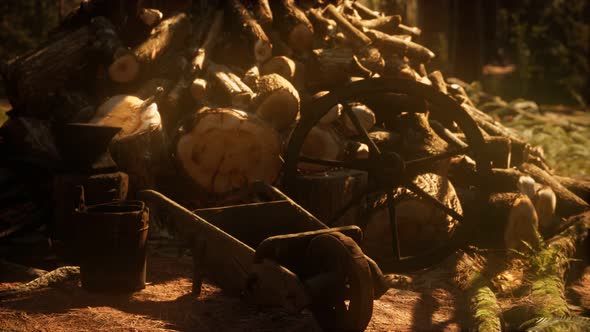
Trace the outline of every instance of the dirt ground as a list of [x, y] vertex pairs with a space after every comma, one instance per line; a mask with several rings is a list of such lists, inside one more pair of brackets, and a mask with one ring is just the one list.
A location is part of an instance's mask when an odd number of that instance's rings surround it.
[[[201, 296], [197, 298], [191, 294], [191, 260], [187, 258], [158, 257], [150, 256], [148, 262], [147, 285], [145, 289], [130, 295], [111, 295], [90, 293], [81, 288], [77, 279], [54, 288], [45, 289], [19, 297], [0, 301], [0, 331], [211, 331], [320, 331], [311, 314], [307, 311], [294, 315], [277, 308], [260, 308], [242, 299], [226, 294], [220, 289], [208, 283], [204, 284]], [[459, 331], [463, 327], [461, 313], [466, 311], [460, 292], [444, 282], [444, 276], [439, 273], [438, 277], [422, 275], [417, 277], [421, 291], [391, 289], [380, 299], [375, 301], [373, 317], [366, 331]], [[590, 267], [586, 267], [583, 275], [568, 288], [568, 296], [590, 313]], [[14, 287], [27, 281], [20, 275], [2, 275], [0, 279], [0, 290]]]
[[[260, 308], [241, 299], [225, 294], [218, 288], [208, 283], [204, 284], [201, 296], [197, 298], [191, 295], [191, 262], [188, 258], [181, 259], [157, 257], [149, 257], [148, 284], [145, 289], [130, 295], [110, 295], [89, 293], [80, 287], [78, 281], [73, 281], [55, 288], [42, 290], [12, 299], [6, 299], [0, 302], [0, 331], [233, 331], [320, 331], [311, 314], [307, 311], [294, 315], [277, 308]], [[406, 290], [391, 290], [375, 303], [373, 318], [367, 331], [460, 330], [455, 317], [453, 296], [450, 291], [443, 288], [433, 288], [431, 292], [424, 294]], [[28, 280], [15, 276], [2, 276], [0, 283], [0, 290], [14, 287]]]

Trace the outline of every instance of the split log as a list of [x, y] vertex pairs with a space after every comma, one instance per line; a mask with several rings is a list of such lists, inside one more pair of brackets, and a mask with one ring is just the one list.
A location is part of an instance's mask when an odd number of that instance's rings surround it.
[[272, 45], [267, 35], [258, 22], [252, 16], [240, 0], [231, 0], [227, 2], [229, 8], [229, 12], [231, 13], [233, 20], [229, 20], [235, 25], [235, 35], [239, 36], [240, 42], [252, 55], [254, 60], [261, 63], [269, 59], [272, 55]]
[[111, 142], [109, 149], [113, 158], [121, 170], [129, 174], [132, 197], [137, 190], [155, 188], [155, 169], [160, 161], [162, 149], [165, 139], [157, 103], [162, 97], [164, 91], [160, 87], [156, 94], [145, 100], [129, 95], [118, 95], [109, 99], [99, 107], [95, 116], [90, 122], [96, 124], [122, 128]]
[[299, 90], [303, 89], [305, 85], [305, 69], [303, 64], [295, 61], [285, 56], [277, 56], [270, 59], [260, 67], [260, 75], [278, 74], [286, 79], [293, 84], [293, 86]]
[[211, 83], [211, 99], [220, 105], [227, 106], [231, 106], [243, 109], [247, 109], [252, 101], [254, 94], [250, 88], [235, 74], [228, 67], [210, 62], [207, 67], [207, 75], [211, 79], [207, 82]]
[[301, 52], [307, 52], [311, 50], [313, 42], [314, 32], [312, 25], [303, 11], [295, 5], [294, 0], [277, 0], [275, 1], [270, 1], [270, 5], [273, 15], [273, 25], [280, 33], [283, 40], [287, 41], [287, 45], [294, 50]]
[[425, 47], [416, 43], [409, 41], [372, 29], [364, 29], [365, 33], [373, 40], [373, 42], [385, 52], [392, 52], [404, 55], [421, 63], [427, 63], [435, 57], [434, 53]]
[[279, 131], [288, 127], [295, 121], [298, 116], [300, 107], [300, 98], [298, 93], [291, 83], [281, 76], [277, 74], [264, 75], [255, 81], [257, 94], [253, 104], [254, 113], [264, 120], [268, 122]]
[[[133, 49], [133, 52], [140, 66], [139, 73], [128, 73], [128, 75], [120, 75], [116, 78], [118, 82], [129, 82], [135, 80], [141, 73], [146, 71], [161, 57], [169, 50], [175, 49], [184, 42], [190, 32], [191, 24], [186, 14], [181, 13], [170, 17], [164, 20], [153, 29], [148, 39]], [[109, 71], [117, 71], [113, 69], [119, 66], [118, 59], [110, 66]]]
[[403, 24], [399, 24], [397, 27], [399, 31], [399, 33], [406, 34], [416, 37], [418, 37], [422, 34], [422, 30], [420, 28], [416, 27], [411, 27]]
[[255, 116], [238, 110], [222, 108], [216, 109], [205, 109], [198, 112], [187, 123], [182, 129], [175, 145], [176, 159], [181, 168], [201, 191], [212, 194], [224, 194], [236, 189], [240, 189], [257, 180], [273, 183], [277, 177], [282, 164], [280, 157], [281, 145], [279, 134], [269, 125]]

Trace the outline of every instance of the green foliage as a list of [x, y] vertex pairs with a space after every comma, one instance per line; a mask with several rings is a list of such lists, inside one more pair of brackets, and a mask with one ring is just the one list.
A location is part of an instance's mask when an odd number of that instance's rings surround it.
[[522, 95], [551, 100], [568, 98], [583, 105], [588, 101], [589, 76], [590, 72], [589, 57], [590, 24], [587, 18], [590, 5], [587, 0], [523, 0], [516, 4], [511, 2], [508, 8], [500, 9], [498, 13], [499, 40], [513, 50], [512, 57], [515, 59], [522, 84]]
[[590, 331], [590, 318], [578, 316], [569, 316], [571, 317], [545, 318], [544, 317], [531, 320], [524, 323], [521, 327], [521, 329], [526, 329], [527, 332], [559, 332], [563, 331], [574, 332], [579, 332]]
[[500, 318], [501, 311], [494, 293], [483, 279], [480, 279], [481, 281], [474, 284], [470, 291], [471, 297], [471, 309], [473, 313], [473, 331], [502, 331], [502, 326]]

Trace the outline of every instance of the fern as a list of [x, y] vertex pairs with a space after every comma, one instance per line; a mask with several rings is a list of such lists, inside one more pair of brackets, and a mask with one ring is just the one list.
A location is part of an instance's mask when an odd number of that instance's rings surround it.
[[530, 332], [552, 332], [569, 331], [574, 332], [581, 331], [579, 332], [590, 331], [590, 318], [578, 316], [568, 316], [570, 317], [549, 318], [543, 317], [530, 320], [524, 323], [520, 327], [520, 329]]

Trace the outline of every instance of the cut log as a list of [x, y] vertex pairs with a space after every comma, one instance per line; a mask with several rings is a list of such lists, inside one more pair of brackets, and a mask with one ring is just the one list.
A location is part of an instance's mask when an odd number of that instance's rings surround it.
[[309, 19], [313, 26], [316, 37], [317, 37], [324, 41], [328, 39], [328, 38], [334, 31], [336, 27], [337, 23], [334, 21], [323, 16], [322, 11], [317, 8], [310, 8], [308, 12]]
[[[332, 160], [343, 160], [346, 158], [345, 139], [340, 135], [331, 127], [325, 127], [315, 126], [309, 132], [304, 141], [301, 151], [301, 156], [315, 159]], [[329, 169], [330, 167], [315, 164], [300, 162], [297, 167], [301, 170], [309, 172], [321, 172]]]
[[401, 22], [401, 16], [397, 15], [391, 16], [382, 16], [375, 18], [366, 20], [357, 18], [352, 16], [348, 16], [349, 21], [356, 27], [362, 30], [363, 28], [381, 30], [388, 31], [388, 32], [398, 27]]
[[352, 44], [356, 49], [360, 49], [364, 48], [368, 46], [372, 43], [371, 39], [360, 30], [353, 26], [334, 6], [330, 4], [325, 9], [326, 13], [330, 15], [338, 24], [338, 28], [342, 30], [347, 37], [351, 40]]
[[358, 13], [365, 17], [365, 18], [374, 19], [381, 17], [380, 13], [376, 11], [374, 11], [364, 5], [359, 1], [355, 1], [352, 3], [352, 7], [358, 11]]
[[116, 28], [109, 20], [104, 17], [96, 17], [91, 20], [91, 24], [96, 32], [97, 40], [95, 47], [99, 49], [102, 55], [105, 60], [105, 64], [109, 64], [108, 72], [109, 78], [115, 82], [124, 82], [124, 78], [137, 75], [139, 71], [139, 64], [135, 56], [124, 44], [118, 37]]
[[[122, 76], [118, 77], [118, 82], [129, 82], [135, 80], [141, 73], [146, 71], [161, 57], [169, 50], [175, 49], [183, 43], [190, 33], [191, 28], [191, 24], [186, 14], [181, 13], [170, 17], [164, 20], [153, 29], [148, 39], [133, 49], [133, 52], [140, 66], [140, 71], [134, 75], [130, 73], [126, 76]], [[116, 60], [111, 67], [120, 65]]]
[[202, 101], [205, 97], [207, 90], [207, 84], [208, 84], [206, 80], [199, 78], [195, 78], [197, 79], [194, 79], [190, 87], [190, 93], [194, 100], [198, 101]]
[[248, 109], [254, 95], [251, 89], [235, 74], [231, 70], [225, 66], [216, 64], [210, 62], [207, 68], [207, 73], [211, 87], [211, 98], [220, 105], [227, 106], [231, 106], [243, 109]]
[[244, 46], [252, 55], [256, 62], [264, 62], [272, 56], [272, 45], [267, 35], [260, 25], [252, 16], [240, 0], [231, 0], [227, 2], [233, 20], [229, 20], [235, 24], [235, 35], [240, 37], [240, 44]]
[[554, 176], [558, 181], [569, 190], [585, 201], [590, 204], [590, 181], [582, 179], [574, 178], [559, 176]]
[[[447, 244], [453, 234], [458, 222], [428, 201], [423, 200], [405, 188], [398, 188], [394, 195], [396, 203], [396, 218], [402, 256], [416, 255], [433, 248]], [[379, 199], [378, 206], [368, 218], [368, 222], [364, 232], [364, 238], [362, 244], [363, 251], [379, 263], [392, 262], [392, 247], [391, 224], [387, 207]], [[426, 173], [413, 178], [414, 183], [444, 204], [459, 213], [463, 213], [462, 207], [456, 194], [454, 187], [448, 179], [432, 173]]]
[[348, 48], [333, 48], [329, 49], [317, 49], [313, 50], [311, 58], [306, 64], [306, 78], [308, 78], [308, 85], [316, 85], [329, 88], [342, 83], [347, 82], [353, 71], [354, 55], [352, 49]]
[[278, 74], [286, 79], [293, 84], [293, 86], [299, 90], [303, 89], [305, 85], [305, 69], [303, 64], [295, 61], [285, 56], [277, 56], [270, 59], [260, 67], [260, 75]]
[[139, 14], [139, 16], [143, 23], [144, 23], [149, 27], [153, 27], [159, 24], [162, 20], [163, 16], [162, 12], [156, 9], [150, 8], [142, 8]]
[[[348, 106], [358, 119], [363, 128], [368, 132], [372, 128], [376, 125], [376, 118], [374, 112], [370, 108], [363, 104], [359, 103], [355, 103]], [[346, 136], [356, 136], [362, 134], [358, 132], [358, 131], [349, 116], [344, 112], [340, 118], [340, 124], [342, 125], [343, 131]]]
[[256, 80], [256, 85], [257, 95], [254, 104], [255, 113], [261, 118], [269, 123], [279, 131], [288, 127], [295, 121], [298, 116], [300, 105], [300, 98], [298, 93], [291, 83], [281, 76], [277, 74], [272, 74], [263, 76]]
[[130, 188], [131, 197], [134, 197], [135, 192], [142, 189], [155, 188], [156, 169], [160, 160], [165, 139], [157, 103], [164, 93], [160, 90], [155, 95], [145, 100], [129, 95], [120, 95], [112, 97], [99, 107], [95, 117], [89, 122], [96, 124], [122, 128], [111, 142], [109, 149], [113, 158], [121, 170], [129, 174], [130, 180]]
[[257, 19], [261, 26], [266, 30], [272, 27], [273, 19], [273, 14], [268, 0], [256, 0], [252, 1], [253, 5], [253, 9], [254, 15]]
[[565, 187], [556, 179], [550, 174], [533, 164], [525, 163], [518, 169], [528, 174], [537, 182], [550, 187], [556, 195], [558, 200], [556, 210], [557, 214], [563, 217], [567, 217], [578, 214], [590, 209], [590, 205], [582, 199], [570, 191]]
[[[324, 127], [330, 126], [332, 124], [337, 120], [339, 119], [342, 113], [343, 106], [341, 104], [337, 104], [331, 108], [329, 112], [320, 119], [318, 125]], [[330, 92], [327, 91], [320, 91], [312, 96], [312, 100], [314, 100], [324, 96]], [[301, 115], [305, 116], [305, 114]], [[304, 108], [301, 109], [304, 110]]]
[[409, 41], [372, 29], [365, 29], [364, 31], [375, 43], [379, 47], [385, 52], [388, 51], [404, 55], [421, 63], [427, 63], [435, 57], [434, 53], [425, 47], [413, 42]]
[[504, 241], [505, 249], [510, 252], [511, 251], [526, 252], [528, 247], [538, 248], [539, 244], [539, 240], [537, 236], [538, 232], [538, 217], [534, 206], [530, 199], [526, 195], [520, 194], [513, 202], [508, 217], [508, 221], [504, 233]]
[[273, 183], [277, 177], [282, 164], [280, 157], [281, 145], [279, 134], [269, 125], [255, 116], [238, 110], [237, 109], [206, 109], [196, 113], [183, 129], [176, 143], [176, 159], [184, 171], [199, 189], [205, 193], [222, 194], [242, 188], [255, 181], [259, 180], [269, 183]]
[[[9, 62], [3, 72], [7, 94], [14, 109], [13, 115], [30, 116], [42, 119], [64, 119], [68, 116], [62, 116], [60, 107], [54, 109], [47, 106], [52, 104], [52, 100], [59, 91], [74, 88], [79, 91], [90, 87], [88, 77], [93, 77], [97, 62], [112, 61], [113, 54], [109, 51], [115, 51], [108, 46], [115, 44], [116, 37], [111, 29], [112, 25], [102, 24], [107, 22], [104, 18], [96, 21], [96, 25], [92, 27], [86, 26], [74, 31], [63, 33], [61, 37], [42, 47]], [[105, 52], [110, 53], [106, 58], [101, 54]]]
[[273, 15], [273, 25], [280, 33], [283, 40], [287, 41], [287, 45], [294, 50], [301, 52], [307, 52], [311, 50], [313, 42], [314, 32], [312, 25], [303, 11], [295, 5], [294, 0], [277, 0], [275, 1], [270, 1], [270, 5]]

